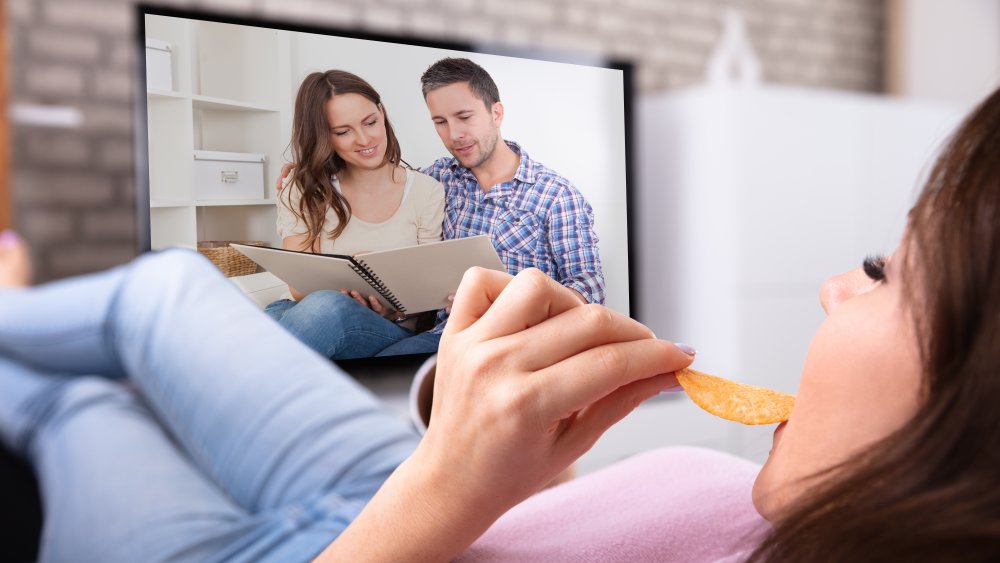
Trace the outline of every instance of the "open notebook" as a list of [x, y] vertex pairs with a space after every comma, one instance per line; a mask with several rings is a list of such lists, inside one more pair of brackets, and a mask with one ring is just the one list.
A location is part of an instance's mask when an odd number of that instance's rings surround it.
[[308, 253], [269, 247], [250, 246], [232, 243], [231, 246], [298, 291], [308, 293], [319, 290], [355, 290], [363, 294], [380, 296], [383, 302], [399, 311], [410, 314], [443, 308], [448, 305], [447, 295], [455, 292], [466, 269], [475, 266], [502, 271], [506, 271], [487, 234], [471, 237], [368, 253], [356, 256]]

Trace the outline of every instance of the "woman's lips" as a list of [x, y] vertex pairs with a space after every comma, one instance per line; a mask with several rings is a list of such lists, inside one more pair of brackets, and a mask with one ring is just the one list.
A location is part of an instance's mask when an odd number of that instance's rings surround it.
[[377, 146], [372, 147], [356, 151], [359, 155], [366, 158], [375, 156], [377, 153]]

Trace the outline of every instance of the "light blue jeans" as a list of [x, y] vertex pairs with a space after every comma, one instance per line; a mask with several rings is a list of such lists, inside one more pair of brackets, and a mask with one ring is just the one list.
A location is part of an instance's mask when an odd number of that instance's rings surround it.
[[351, 522], [388, 476], [415, 448], [419, 436], [408, 423], [382, 406], [373, 395], [267, 318], [208, 262], [191, 251], [171, 250], [143, 256], [129, 265], [98, 274], [22, 290], [0, 289], [0, 439], [33, 462], [41, 487], [45, 514], [41, 561], [245, 561], [306, 562], [315, 556]]
[[399, 326], [360, 304], [351, 297], [334, 290], [323, 290], [310, 293], [298, 302], [286, 299], [276, 301], [265, 307], [265, 312], [305, 344], [330, 359], [338, 360], [421, 353], [436, 353], [441, 335], [427, 332], [416, 334]]

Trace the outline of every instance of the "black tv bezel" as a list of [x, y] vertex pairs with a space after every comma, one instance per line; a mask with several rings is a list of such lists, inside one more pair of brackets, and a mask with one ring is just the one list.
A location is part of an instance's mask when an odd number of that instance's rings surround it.
[[145, 36], [145, 15], [155, 15], [340, 37], [485, 54], [506, 56], [619, 70], [623, 72], [625, 167], [626, 231], [628, 269], [629, 316], [635, 318], [639, 309], [637, 285], [639, 265], [635, 261], [637, 197], [634, 148], [634, 64], [626, 60], [600, 56], [576, 54], [547, 49], [522, 48], [484, 42], [478, 43], [436, 39], [403, 33], [393, 34], [347, 28], [336, 25], [314, 24], [273, 18], [269, 15], [262, 16], [225, 13], [138, 3], [135, 7], [135, 36], [136, 58], [134, 118], [135, 150], [135, 193], [137, 241], [137, 253], [151, 251], [150, 185], [148, 155], [148, 112], [146, 95]]

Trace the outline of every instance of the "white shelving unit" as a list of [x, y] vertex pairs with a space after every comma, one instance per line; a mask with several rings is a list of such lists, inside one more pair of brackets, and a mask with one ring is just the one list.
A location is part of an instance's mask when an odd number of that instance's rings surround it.
[[[146, 36], [169, 42], [172, 47], [171, 62], [174, 90], [151, 90], [147, 92], [149, 149], [151, 246], [155, 249], [171, 246], [194, 248], [200, 240], [262, 240], [277, 245], [274, 186], [291, 132], [293, 97], [290, 70], [290, 40], [287, 32], [211, 22], [198, 22], [162, 16], [146, 16]], [[259, 199], [199, 201], [194, 195], [194, 150], [264, 154], [264, 191]]]
[[[693, 367], [747, 383], [795, 393], [811, 339], [825, 316], [818, 302], [819, 287], [827, 277], [858, 266], [868, 253], [893, 251], [929, 160], [961, 116], [963, 109], [943, 104], [920, 103], [880, 96], [762, 85], [758, 87], [704, 86], [642, 97], [637, 105], [637, 156], [639, 178], [636, 246], [632, 249], [639, 268], [638, 318], [660, 337], [693, 345], [699, 352]], [[774, 426], [744, 426], [709, 416], [684, 397], [667, 395], [645, 404], [606, 434], [580, 464], [584, 472], [639, 451], [667, 445], [699, 445], [726, 451], [761, 463], [769, 453]]]
[[[631, 250], [639, 266], [638, 318], [660, 337], [693, 345], [699, 351], [693, 367], [747, 383], [795, 394], [810, 339], [825, 316], [818, 302], [819, 285], [829, 276], [858, 266], [867, 253], [893, 250], [905, 225], [905, 218], [930, 158], [964, 112], [963, 108], [868, 95], [761, 85], [753, 88], [704, 86], [640, 97], [637, 106], [638, 215], [637, 245]], [[725, 451], [762, 464], [771, 446], [774, 425], [744, 426], [709, 415], [693, 404], [683, 393], [670, 393], [649, 400], [608, 431], [576, 465], [583, 475], [645, 450], [678, 445], [698, 446]]]

